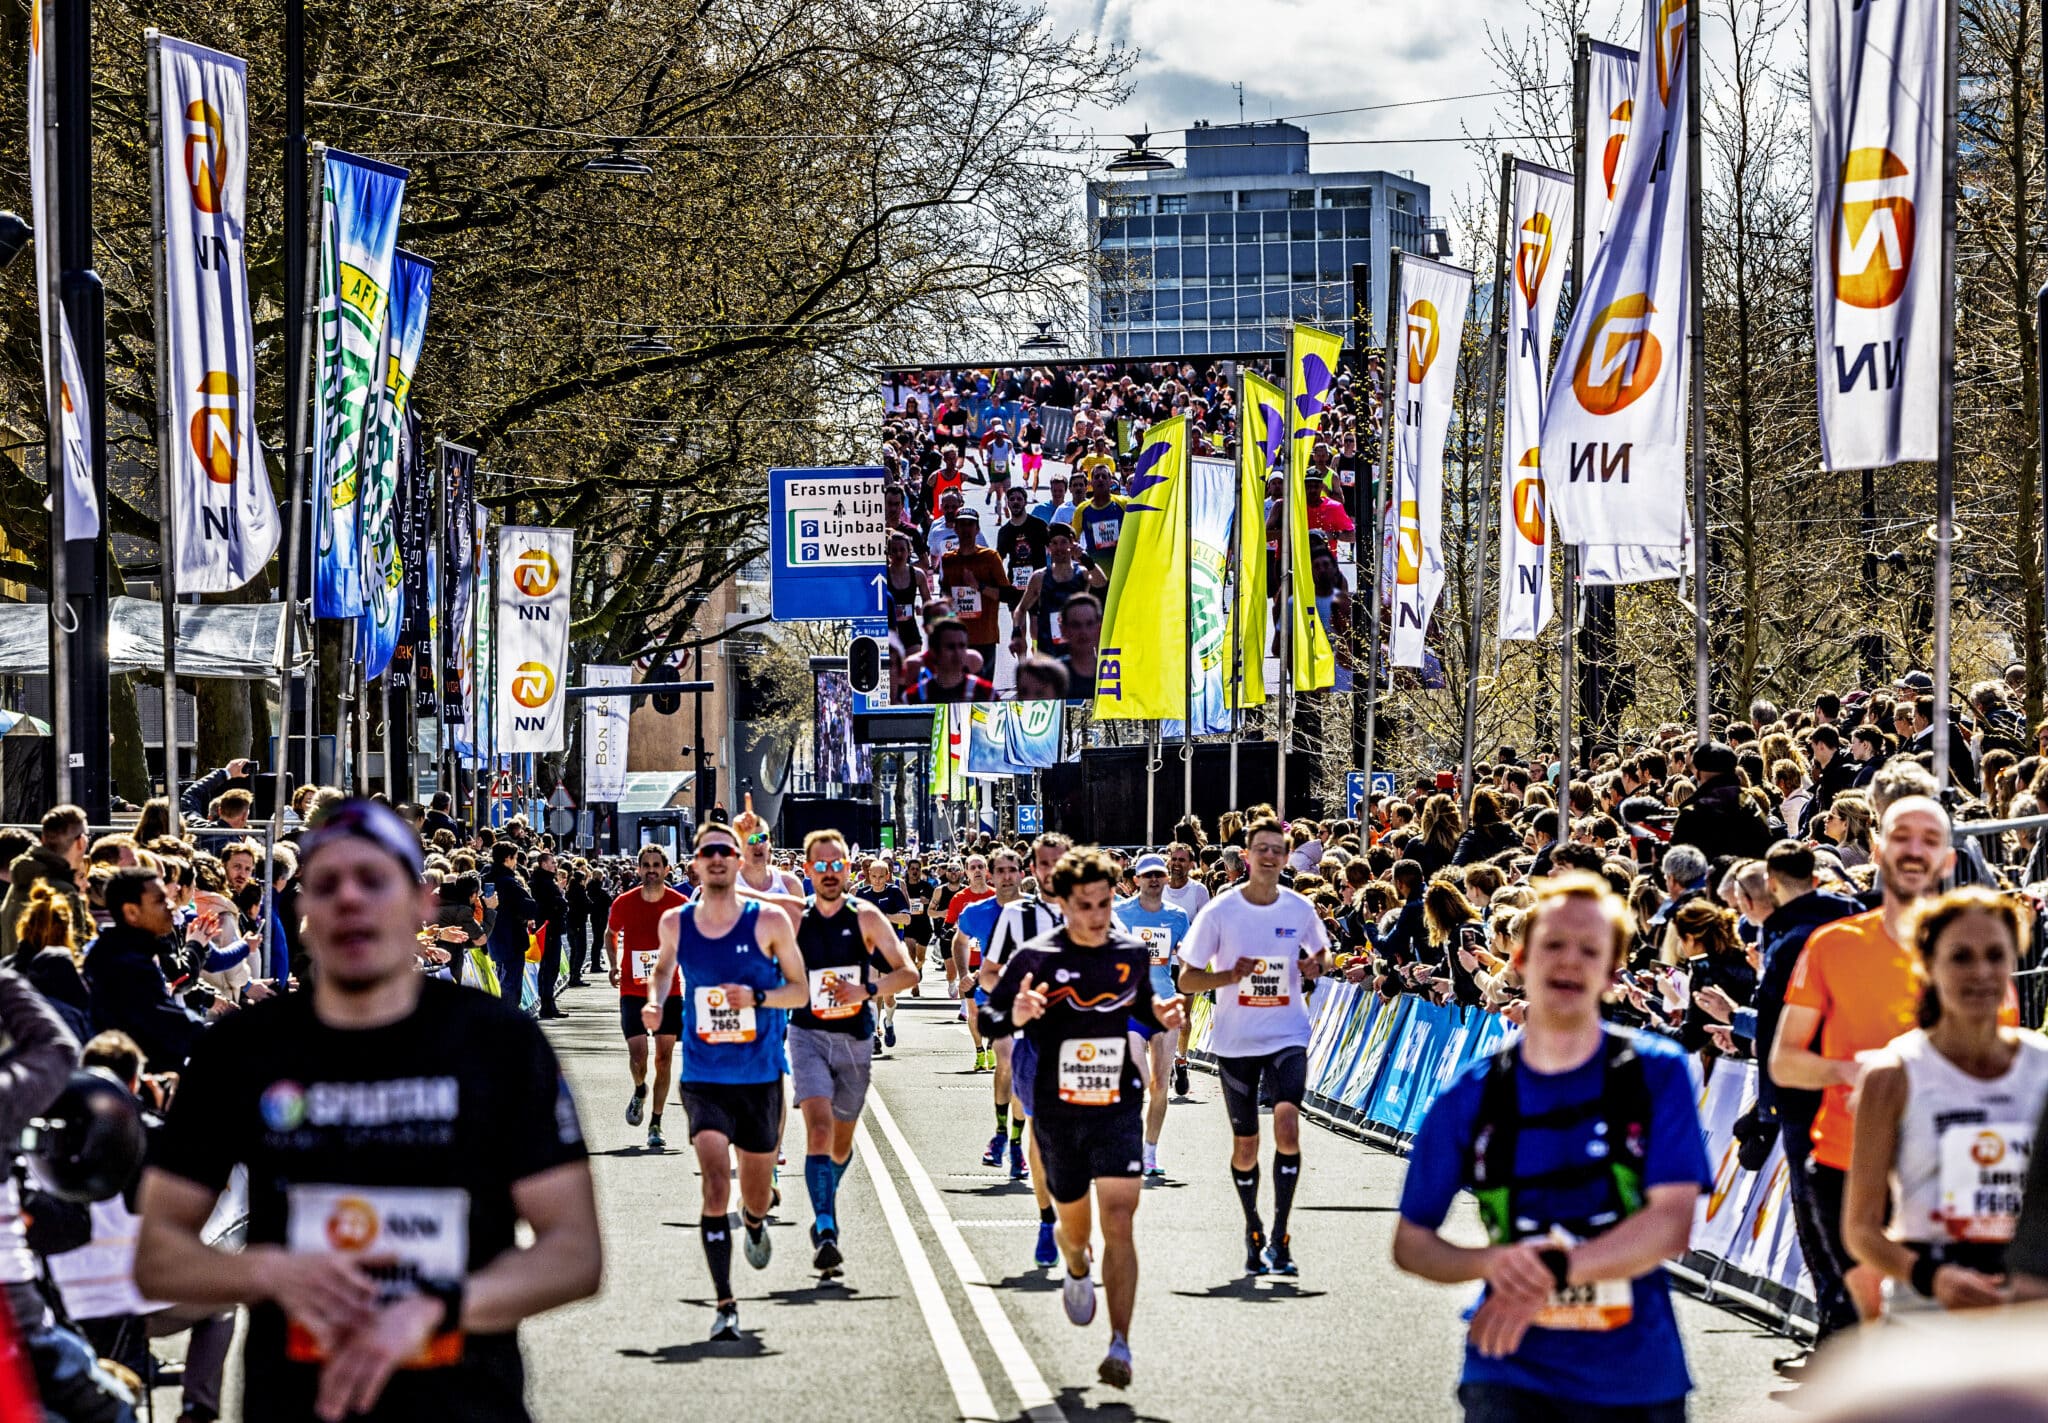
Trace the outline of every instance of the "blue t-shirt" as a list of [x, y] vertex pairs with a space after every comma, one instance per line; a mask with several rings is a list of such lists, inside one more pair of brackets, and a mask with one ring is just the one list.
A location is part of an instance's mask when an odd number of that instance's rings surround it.
[[1140, 897], [1116, 900], [1113, 911], [1116, 919], [1129, 932], [1146, 942], [1150, 961], [1153, 992], [1158, 997], [1170, 997], [1176, 994], [1174, 960], [1175, 952], [1189, 932], [1191, 921], [1186, 911], [1167, 902], [1157, 911], [1144, 910]]
[[[956, 929], [975, 943], [977, 954], [985, 953], [995, 929], [1003, 907], [992, 894], [961, 912], [956, 922]], [[973, 991], [976, 1003], [986, 1003], [987, 993], [977, 983]]]
[[[1644, 1405], [1681, 1398], [1692, 1388], [1664, 1274], [1660, 1268], [1632, 1282], [1633, 1314], [1629, 1324], [1604, 1332], [1530, 1328], [1514, 1356], [1486, 1359], [1468, 1343], [1461, 1381], [1512, 1385], [1575, 1403], [1611, 1406]], [[1401, 1217], [1429, 1230], [1440, 1228], [1457, 1194], [1466, 1187], [1466, 1152], [1473, 1137], [1490, 1055], [1463, 1068], [1430, 1109], [1412, 1146], [1400, 1204]], [[1633, 1034], [1652, 1104], [1644, 1187], [1692, 1183], [1707, 1191], [1713, 1187], [1693, 1083], [1683, 1052], [1675, 1043], [1651, 1035]], [[1520, 1063], [1515, 1074], [1520, 1107], [1528, 1117], [1599, 1099], [1606, 1067], [1604, 1049], [1575, 1070], [1546, 1076]], [[1517, 1137], [1517, 1177], [1555, 1170], [1586, 1158], [1604, 1122], [1597, 1114], [1565, 1127], [1524, 1129]], [[1609, 1204], [1608, 1184], [1595, 1178], [1575, 1185], [1529, 1189], [1519, 1197], [1524, 1212], [1542, 1220], [1572, 1220], [1598, 1213]]]

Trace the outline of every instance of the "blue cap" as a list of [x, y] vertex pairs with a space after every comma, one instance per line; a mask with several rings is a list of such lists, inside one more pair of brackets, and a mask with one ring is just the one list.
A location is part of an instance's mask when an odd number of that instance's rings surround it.
[[1139, 857], [1133, 870], [1134, 875], [1143, 875], [1149, 873], [1166, 873], [1168, 868], [1165, 858], [1157, 852], [1149, 852]]

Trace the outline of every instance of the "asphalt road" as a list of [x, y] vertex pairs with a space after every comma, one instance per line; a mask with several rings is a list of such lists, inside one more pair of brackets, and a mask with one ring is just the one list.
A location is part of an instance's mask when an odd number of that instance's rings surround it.
[[[789, 1417], [826, 1420], [1085, 1419], [1243, 1422], [1245, 1418], [1451, 1419], [1468, 1293], [1403, 1277], [1388, 1261], [1403, 1161], [1363, 1143], [1311, 1126], [1292, 1231], [1299, 1278], [1253, 1280], [1241, 1274], [1241, 1218], [1225, 1169], [1230, 1141], [1214, 1078], [1196, 1071], [1190, 1098], [1172, 1103], [1160, 1151], [1170, 1179], [1147, 1189], [1136, 1221], [1142, 1273], [1132, 1334], [1135, 1382], [1124, 1394], [1095, 1382], [1108, 1331], [1104, 1315], [1084, 1330], [1064, 1320], [1054, 1271], [1032, 1265], [1036, 1215], [1028, 1185], [978, 1163], [993, 1126], [989, 1074], [976, 1074], [952, 999], [903, 999], [897, 1048], [875, 1066], [874, 1087], [839, 1201], [846, 1274], [825, 1283], [810, 1269], [801, 1123], [792, 1110], [773, 1262], [760, 1273], [733, 1259], [744, 1340], [710, 1345], [711, 1292], [697, 1232], [698, 1184], [679, 1102], [664, 1114], [671, 1146], [655, 1154], [622, 1118], [629, 1085], [613, 993], [599, 983], [564, 995], [570, 1019], [547, 1025], [584, 1115], [604, 1228], [607, 1278], [599, 1297], [528, 1324], [522, 1332], [532, 1406], [538, 1420]], [[1718, 1423], [1784, 1420], [1769, 1362], [1788, 1345], [1739, 1318], [1680, 1294], [1677, 1307], [1694, 1376], [1693, 1417]], [[1456, 1219], [1471, 1239], [1480, 1233], [1468, 1208]]]

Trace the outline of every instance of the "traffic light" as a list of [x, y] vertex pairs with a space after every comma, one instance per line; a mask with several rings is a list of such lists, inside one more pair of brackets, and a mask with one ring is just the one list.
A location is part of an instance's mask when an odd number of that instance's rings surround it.
[[[672, 684], [681, 681], [678, 670], [673, 664], [665, 660], [650, 666], [647, 670], [644, 681], [650, 684]], [[652, 694], [652, 705], [657, 712], [663, 715], [673, 715], [680, 711], [682, 700], [680, 692], [664, 692], [658, 691]]]
[[881, 649], [876, 637], [861, 635], [851, 638], [848, 655], [848, 676], [853, 690], [864, 695], [871, 694], [880, 686], [882, 663]]

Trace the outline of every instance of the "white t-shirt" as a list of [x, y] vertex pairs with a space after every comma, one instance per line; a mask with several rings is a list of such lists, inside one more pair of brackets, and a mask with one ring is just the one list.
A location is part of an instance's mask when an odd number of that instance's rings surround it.
[[1212, 900], [1197, 916], [1179, 954], [1185, 966], [1216, 973], [1250, 958], [1263, 966], [1236, 983], [1215, 989], [1216, 1002], [1209, 1050], [1220, 1057], [1252, 1057], [1309, 1044], [1311, 1027], [1303, 996], [1299, 960], [1302, 955], [1318, 953], [1328, 946], [1327, 934], [1310, 900], [1294, 891], [1279, 886], [1274, 904], [1253, 905], [1241, 892], [1224, 894]]
[[1180, 908], [1192, 918], [1200, 912], [1210, 901], [1210, 894], [1207, 888], [1199, 882], [1190, 878], [1186, 885], [1176, 890], [1170, 883], [1162, 888], [1162, 896], [1165, 901]]

